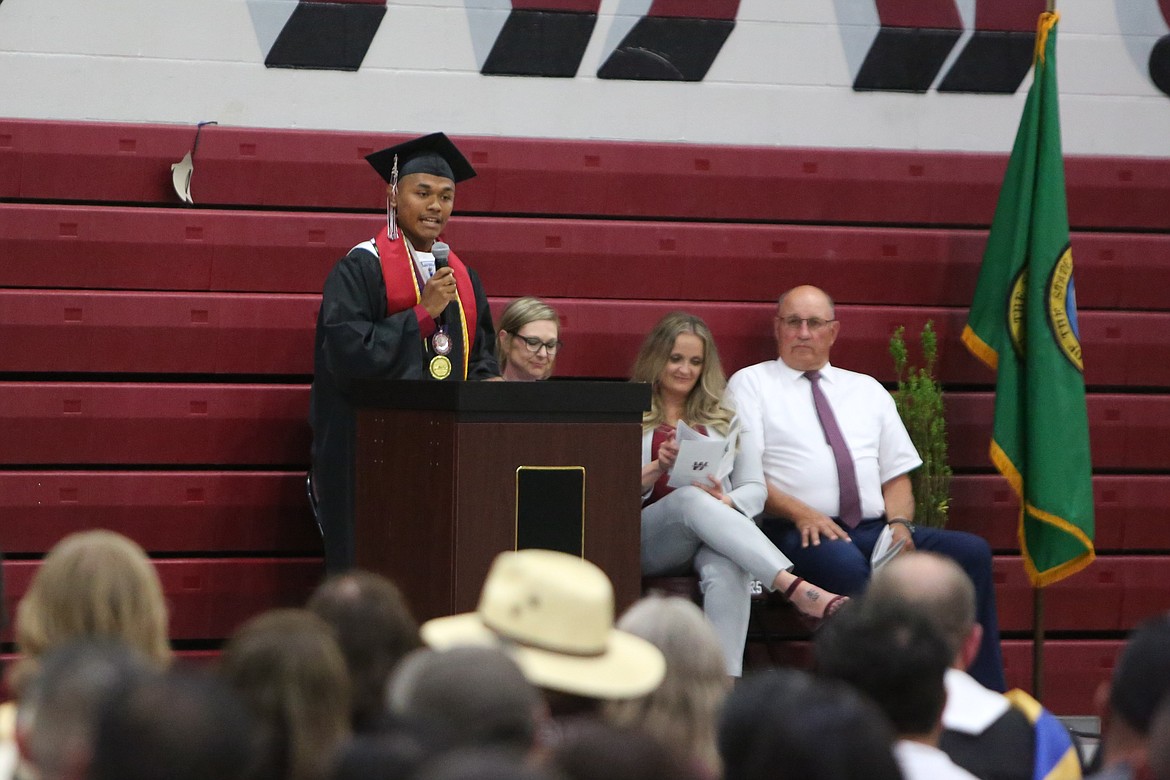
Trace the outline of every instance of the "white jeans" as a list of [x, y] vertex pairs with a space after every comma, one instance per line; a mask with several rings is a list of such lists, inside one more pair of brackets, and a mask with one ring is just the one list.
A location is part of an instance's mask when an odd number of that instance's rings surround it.
[[660, 500], [643, 509], [641, 515], [641, 551], [642, 573], [648, 577], [676, 574], [692, 565], [700, 581], [704, 612], [714, 627], [724, 651], [729, 675], [738, 676], [742, 673], [742, 661], [750, 615], [750, 582], [757, 578], [770, 590], [777, 573], [791, 569], [793, 564], [762, 532], [754, 521], [693, 485], [675, 490]]

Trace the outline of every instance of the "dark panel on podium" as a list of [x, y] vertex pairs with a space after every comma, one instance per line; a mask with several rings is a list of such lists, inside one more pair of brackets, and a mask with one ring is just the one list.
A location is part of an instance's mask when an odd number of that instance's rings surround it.
[[553, 550], [579, 556], [584, 555], [584, 525], [586, 472], [584, 466], [521, 466], [516, 469], [515, 496], [515, 543], [517, 549], [539, 548]]

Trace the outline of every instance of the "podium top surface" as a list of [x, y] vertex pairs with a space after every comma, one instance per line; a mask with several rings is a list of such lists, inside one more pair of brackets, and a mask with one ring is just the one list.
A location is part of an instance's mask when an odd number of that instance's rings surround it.
[[399, 380], [377, 381], [367, 380], [356, 383], [351, 389], [350, 398], [359, 408], [378, 409], [425, 410], [464, 413], [475, 416], [542, 416], [603, 418], [616, 421], [641, 421], [642, 413], [650, 408], [651, 389], [647, 383], [559, 380], [530, 382], [472, 381], [440, 382], [421, 380]]

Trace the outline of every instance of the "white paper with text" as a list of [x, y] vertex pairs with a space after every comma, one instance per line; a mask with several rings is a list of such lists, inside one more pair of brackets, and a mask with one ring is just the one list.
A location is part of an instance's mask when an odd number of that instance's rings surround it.
[[708, 484], [710, 476], [721, 482], [730, 474], [734, 466], [737, 439], [739, 430], [738, 425], [734, 425], [726, 438], [713, 438], [698, 431], [680, 420], [676, 428], [676, 436], [679, 446], [679, 451], [667, 485], [674, 488], [686, 486], [695, 483]]

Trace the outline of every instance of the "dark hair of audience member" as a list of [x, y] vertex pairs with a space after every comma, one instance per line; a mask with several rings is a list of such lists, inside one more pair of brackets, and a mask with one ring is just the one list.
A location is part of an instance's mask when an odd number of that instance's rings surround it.
[[154, 669], [142, 655], [124, 643], [107, 639], [83, 639], [72, 641], [51, 650], [43, 656], [38, 671], [28, 683], [18, 711], [25, 759], [41, 779], [86, 776], [93, 750], [94, 730], [99, 711], [107, 696], [149, 675]]
[[953, 659], [953, 649], [938, 626], [927, 617], [902, 605], [863, 602], [838, 614], [819, 631], [814, 644], [814, 656], [818, 673], [845, 681], [870, 698], [887, 715], [898, 735], [928, 735], [938, 729], [946, 697], [944, 683], [945, 672]]
[[392, 715], [425, 726], [450, 748], [478, 746], [489, 747], [524, 755], [533, 749], [543, 704], [539, 692], [527, 680], [514, 660], [500, 649], [492, 647], [463, 646], [440, 650], [420, 649], [403, 659], [390, 680], [387, 696], [388, 709]]
[[873, 704], [842, 682], [817, 678], [800, 670], [778, 669], [747, 676], [735, 686], [726, 701], [719, 727], [719, 744], [724, 766], [724, 780], [900, 780], [902, 776], [892, 752], [894, 735], [885, 716]]
[[1110, 719], [1119, 717], [1138, 734], [1148, 734], [1156, 711], [1170, 690], [1170, 614], [1164, 614], [1145, 621], [1133, 630], [1117, 661], [1109, 692]]
[[564, 721], [558, 738], [546, 757], [546, 763], [552, 770], [567, 780], [701, 780], [702, 776], [693, 767], [682, 762], [675, 754], [645, 732], [585, 718], [571, 721]]
[[1164, 696], [1151, 721], [1149, 730], [1148, 753], [1148, 764], [1153, 780], [1170, 780], [1170, 696]]
[[107, 698], [98, 719], [90, 780], [236, 780], [243, 778], [252, 760], [252, 722], [239, 699], [220, 681], [210, 674], [181, 670], [174, 670], [141, 679]]
[[417, 624], [400, 590], [388, 579], [372, 572], [353, 570], [329, 578], [317, 588], [306, 607], [333, 627], [348, 669], [352, 685], [352, 726], [356, 732], [370, 732], [378, 727], [382, 718], [387, 681], [394, 666], [409, 652], [422, 646]]
[[335, 752], [348, 739], [350, 706], [349, 680], [343, 657], [329, 625], [308, 611], [296, 609], [278, 609], [254, 617], [236, 632], [224, 650], [220, 668], [222, 676], [240, 696], [258, 723], [257, 762], [248, 776], [254, 780], [316, 780], [325, 777], [335, 758]]
[[513, 752], [480, 747], [458, 749], [440, 754], [424, 764], [410, 780], [562, 780], [542, 767], [529, 764]]
[[584, 718], [602, 718], [602, 707], [605, 700], [543, 687], [539, 689], [551, 717], [556, 720]]
[[411, 777], [421, 764], [437, 751], [429, 748], [421, 735], [407, 730], [395, 729], [385, 733], [357, 735], [340, 749], [331, 776], [332, 780], [405, 780]]

